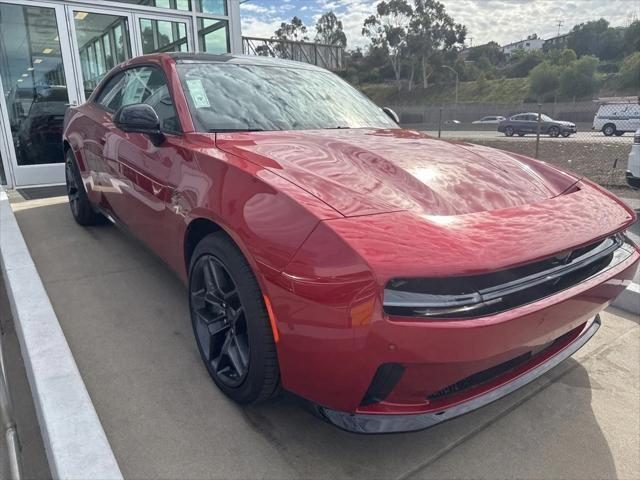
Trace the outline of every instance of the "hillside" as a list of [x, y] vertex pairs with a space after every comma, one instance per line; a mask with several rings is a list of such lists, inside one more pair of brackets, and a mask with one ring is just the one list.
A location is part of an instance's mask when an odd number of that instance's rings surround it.
[[[405, 89], [399, 92], [394, 84], [364, 84], [357, 87], [379, 105], [404, 105], [453, 103], [455, 98], [455, 84], [433, 84], [428, 89], [415, 88], [410, 92]], [[516, 103], [523, 102], [529, 93], [529, 78], [515, 78], [510, 79], [486, 80], [482, 86], [479, 82], [460, 82], [459, 87], [459, 103]]]

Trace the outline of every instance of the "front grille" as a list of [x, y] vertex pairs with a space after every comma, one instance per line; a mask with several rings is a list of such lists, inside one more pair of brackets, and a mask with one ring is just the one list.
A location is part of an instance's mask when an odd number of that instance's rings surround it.
[[533, 350], [525, 353], [500, 364], [485, 370], [478, 372], [427, 396], [427, 400], [439, 400], [458, 393], [478, 387], [498, 377], [503, 375], [532, 360], [544, 354], [570, 338], [577, 335], [584, 327], [584, 323], [578, 327], [556, 339]]
[[514, 268], [482, 275], [442, 278], [395, 279], [389, 282], [384, 292], [384, 310], [388, 315], [399, 316], [449, 318], [470, 318], [490, 315], [531, 303], [576, 285], [624, 260], [633, 253], [633, 246], [621, 235], [616, 235], [587, 246], [559, 254], [541, 261]]

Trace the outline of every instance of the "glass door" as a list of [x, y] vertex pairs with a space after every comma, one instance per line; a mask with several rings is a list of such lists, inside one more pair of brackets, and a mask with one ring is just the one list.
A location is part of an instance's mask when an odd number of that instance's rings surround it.
[[131, 58], [137, 54], [132, 47], [132, 33], [133, 17], [131, 13], [110, 10], [68, 6], [67, 10], [72, 33], [72, 38], [78, 71], [78, 82], [82, 86], [80, 94], [83, 102], [87, 99], [101, 80], [114, 66]]
[[76, 62], [79, 67], [79, 82], [82, 86], [81, 97], [84, 102], [108, 71], [116, 65], [138, 55], [161, 52], [184, 51], [193, 51], [193, 40], [190, 17], [177, 15], [169, 16], [118, 10], [111, 8], [91, 8], [68, 6], [67, 10], [72, 32]]
[[11, 168], [9, 183], [19, 186], [64, 182], [64, 162], [61, 139], [64, 114], [69, 105], [78, 104], [78, 91], [73, 74], [68, 32], [66, 26], [64, 7], [58, 4], [43, 2], [16, 2], [0, 3], [0, 119], [4, 141], [0, 143], [0, 154]]

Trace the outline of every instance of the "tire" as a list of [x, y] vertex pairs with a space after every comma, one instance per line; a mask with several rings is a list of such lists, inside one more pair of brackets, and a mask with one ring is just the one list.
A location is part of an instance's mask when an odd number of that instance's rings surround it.
[[509, 137], [511, 137], [513, 136], [515, 132], [512, 126], [507, 126], [504, 131], [505, 135]]
[[616, 128], [614, 124], [607, 124], [603, 126], [602, 131], [605, 136], [611, 136], [615, 134], [616, 132]]
[[88, 198], [73, 151], [70, 148], [65, 151], [65, 174], [67, 194], [72, 215], [75, 221], [82, 226], [92, 226], [98, 224], [104, 223], [104, 217], [95, 211]]
[[275, 344], [270, 321], [257, 280], [244, 256], [231, 240], [222, 231], [205, 236], [197, 245], [191, 259], [189, 273], [189, 302], [193, 331], [201, 357], [210, 376], [223, 393], [236, 402], [242, 404], [250, 404], [267, 400], [279, 391], [279, 368]]
[[620, 131], [616, 130], [615, 135], [616, 136], [618, 137], [623, 136], [625, 132], [624, 131]]
[[557, 137], [560, 135], [560, 130], [558, 127], [554, 126], [553, 126], [549, 128], [548, 132], [549, 136], [556, 138]]
[[518, 136], [523, 137], [526, 135], [523, 133], [518, 133]]
[[571, 135], [571, 132], [567, 131], [564, 131], [561, 133], [562, 137], [567, 138]]

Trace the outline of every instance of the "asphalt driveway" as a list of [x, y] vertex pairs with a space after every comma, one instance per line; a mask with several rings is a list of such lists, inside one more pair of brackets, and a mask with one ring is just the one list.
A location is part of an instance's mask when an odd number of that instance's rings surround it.
[[612, 310], [604, 313], [601, 331], [574, 357], [523, 389], [479, 411], [422, 432], [381, 436], [362, 436], [345, 433], [312, 417], [294, 398], [288, 396], [259, 407], [241, 408], [226, 399], [214, 386], [201, 363], [192, 336], [184, 287], [160, 262], [136, 242], [112, 226], [82, 228], [74, 224], [64, 197], [13, 203], [15, 214], [125, 478], [486, 478], [640, 478], [640, 318]]

